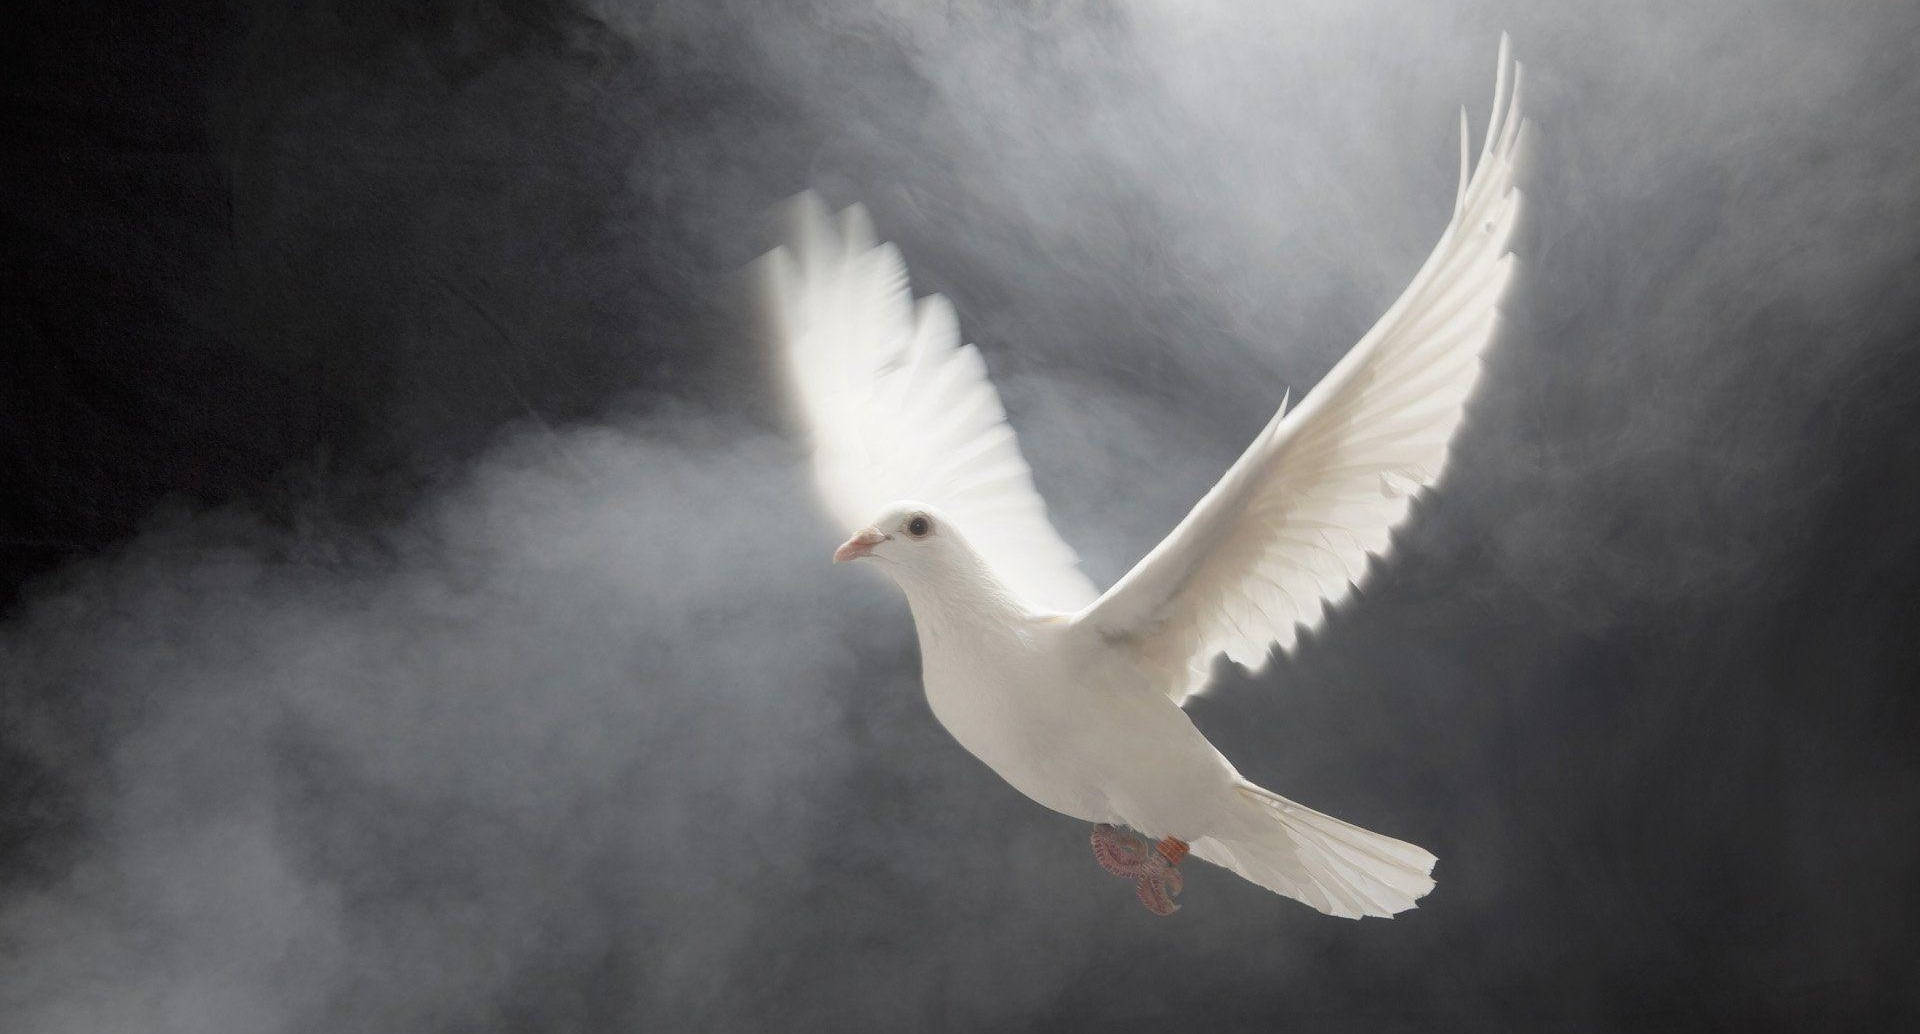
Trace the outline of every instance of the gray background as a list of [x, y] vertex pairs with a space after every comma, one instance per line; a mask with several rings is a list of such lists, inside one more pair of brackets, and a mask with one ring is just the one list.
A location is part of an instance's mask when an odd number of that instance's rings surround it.
[[[305, 4], [10, 8], [0, 183], [0, 454], [5, 611], [0, 650], [0, 1014], [8, 1031], [1890, 1029], [1916, 1018], [1916, 545], [1920, 304], [1920, 6], [1902, 3], [1140, 3], [823, 0], [789, 4], [322, 0]], [[879, 579], [825, 562], [839, 536], [811, 506], [745, 316], [740, 270], [775, 241], [774, 204], [804, 188], [868, 205], [925, 290], [948, 292], [986, 356], [1063, 534], [1104, 585], [1159, 539], [1261, 425], [1285, 389], [1307, 390], [1392, 299], [1430, 248], [1452, 202], [1456, 106], [1484, 128], [1498, 31], [1513, 31], [1535, 125], [1521, 284], [1450, 470], [1354, 603], [1260, 676], [1229, 670], [1192, 714], [1250, 778], [1436, 852], [1438, 890], [1396, 921], [1337, 922], [1202, 865], [1175, 919], [1155, 920], [1091, 863], [1084, 827], [1028, 803], [953, 744], [926, 713], [906, 607]]]

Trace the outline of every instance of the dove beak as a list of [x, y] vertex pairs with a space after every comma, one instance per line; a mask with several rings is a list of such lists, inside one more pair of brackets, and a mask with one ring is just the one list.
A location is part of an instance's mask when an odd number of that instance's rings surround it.
[[862, 557], [870, 556], [874, 547], [881, 542], [888, 540], [890, 536], [884, 534], [876, 528], [870, 527], [858, 532], [836, 549], [833, 555], [833, 563], [847, 562]]

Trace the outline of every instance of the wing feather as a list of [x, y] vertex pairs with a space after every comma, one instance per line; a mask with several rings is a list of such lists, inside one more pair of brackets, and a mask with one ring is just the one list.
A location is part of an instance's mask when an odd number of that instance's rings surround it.
[[973, 345], [961, 343], [953, 307], [939, 295], [913, 300], [905, 265], [892, 245], [876, 243], [866, 211], [854, 205], [834, 220], [818, 197], [807, 193], [795, 201], [793, 236], [766, 258], [767, 302], [790, 400], [811, 447], [817, 492], [828, 513], [846, 530], [858, 529], [891, 503], [909, 499], [931, 504], [953, 518], [1006, 586], [1036, 607], [1066, 612], [1081, 609], [1096, 596], [1074, 553], [1053, 529], [981, 355]]
[[1132, 649], [1139, 663], [1175, 701], [1183, 701], [1205, 686], [1215, 655], [1258, 669], [1274, 646], [1291, 649], [1301, 627], [1317, 627], [1328, 607], [1346, 598], [1365, 577], [1370, 556], [1384, 555], [1416, 496], [1437, 482], [1498, 325], [1498, 306], [1515, 272], [1509, 246], [1524, 199], [1514, 185], [1524, 133], [1520, 113], [1521, 73], [1502, 35], [1491, 121], [1478, 161], [1469, 176], [1469, 129], [1462, 109], [1460, 179], [1452, 218], [1432, 252], [1399, 299], [1291, 413], [1284, 404], [1247, 450], [1166, 539], [1074, 621]]

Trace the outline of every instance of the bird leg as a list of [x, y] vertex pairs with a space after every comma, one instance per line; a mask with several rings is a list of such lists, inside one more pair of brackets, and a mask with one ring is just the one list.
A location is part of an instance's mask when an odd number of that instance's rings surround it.
[[1095, 826], [1090, 840], [1097, 863], [1111, 875], [1136, 880], [1136, 895], [1148, 910], [1158, 915], [1169, 915], [1180, 907], [1172, 899], [1183, 890], [1184, 878], [1176, 867], [1188, 852], [1188, 845], [1177, 838], [1167, 836], [1155, 846], [1139, 835], [1103, 823]]
[[1186, 842], [1171, 836], [1162, 839], [1156, 846], [1157, 851], [1164, 857], [1169, 865], [1177, 866], [1189, 852], [1189, 846]]

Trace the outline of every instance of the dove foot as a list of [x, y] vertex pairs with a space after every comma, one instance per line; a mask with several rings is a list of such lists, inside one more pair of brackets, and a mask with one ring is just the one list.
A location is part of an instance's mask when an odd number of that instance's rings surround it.
[[1103, 823], [1095, 826], [1090, 840], [1096, 860], [1109, 874], [1135, 880], [1136, 895], [1147, 909], [1157, 915], [1170, 915], [1180, 907], [1172, 899], [1183, 890], [1184, 878], [1176, 867], [1188, 852], [1188, 844], [1176, 838], [1168, 837], [1155, 844], [1132, 832]]

